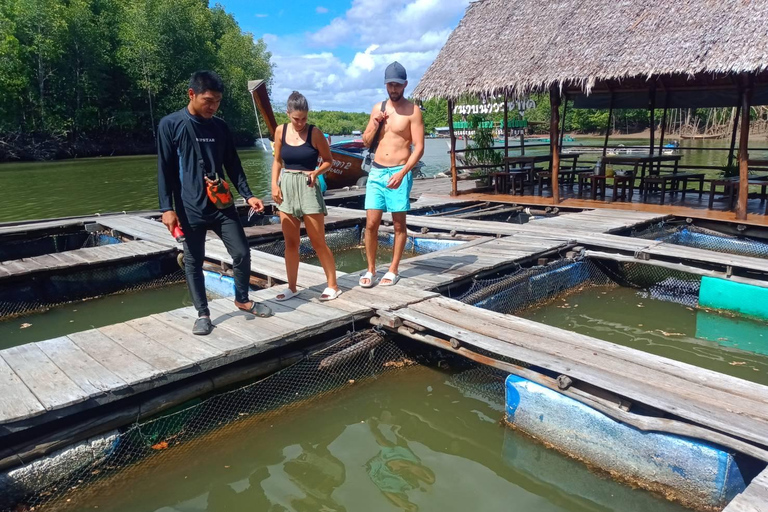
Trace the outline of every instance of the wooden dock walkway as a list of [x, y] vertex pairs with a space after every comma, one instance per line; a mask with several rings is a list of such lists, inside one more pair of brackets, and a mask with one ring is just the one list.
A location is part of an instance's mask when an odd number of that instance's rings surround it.
[[113, 263], [150, 257], [173, 251], [168, 245], [142, 240], [137, 240], [124, 243], [99, 246], [37, 256], [15, 260], [0, 261], [0, 281], [11, 278], [26, 277], [39, 273], [68, 271], [79, 267], [101, 265], [107, 265]]
[[[272, 300], [280, 289], [272, 287], [251, 294], [253, 299], [265, 303], [275, 311], [273, 318], [257, 318], [237, 310], [229, 298], [211, 301], [215, 330], [207, 337], [192, 336], [190, 330], [197, 313], [190, 307], [0, 351], [0, 388], [8, 391], [0, 395], [0, 436], [108, 403], [233, 362], [300, 339], [305, 339], [374, 315], [376, 310], [399, 308], [437, 295], [427, 290], [520, 262], [557, 249], [561, 246], [542, 244], [540, 240], [528, 240], [523, 250], [523, 240], [486, 238], [403, 261], [403, 279], [397, 287], [375, 287], [366, 291], [357, 286], [358, 276], [340, 274], [339, 285], [345, 291], [339, 299], [328, 302], [316, 301], [326, 281], [319, 266], [303, 265], [299, 271], [299, 286], [305, 288], [298, 298], [283, 302]], [[176, 243], [159, 222], [141, 218], [121, 217], [118, 222], [109, 222], [110, 226], [124, 235], [141, 236], [174, 247]], [[252, 268], [255, 272], [284, 278], [284, 261], [279, 257], [253, 250]], [[206, 256], [226, 260], [228, 256], [219, 240], [208, 240]]]

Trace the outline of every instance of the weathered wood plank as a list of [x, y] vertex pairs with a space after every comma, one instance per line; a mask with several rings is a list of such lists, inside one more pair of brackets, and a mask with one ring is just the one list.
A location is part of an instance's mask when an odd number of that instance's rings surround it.
[[127, 383], [90, 356], [67, 337], [62, 337], [51, 339], [35, 343], [39, 348], [64, 373], [84, 391], [90, 395], [96, 395], [102, 393], [108, 393], [121, 390], [128, 387]]
[[65, 374], [34, 344], [28, 344], [3, 350], [0, 354], [7, 364], [20, 378], [45, 408], [49, 410], [62, 408], [82, 402], [89, 398], [89, 394], [82, 389]]
[[102, 333], [138, 357], [150, 363], [164, 374], [174, 373], [194, 366], [196, 362], [151, 339], [124, 323], [102, 327], [97, 329]]
[[0, 355], [0, 398], [0, 424], [5, 423], [10, 419], [17, 421], [27, 419], [44, 413], [46, 409], [44, 406]]
[[209, 361], [224, 355], [223, 351], [209, 344], [201, 337], [184, 333], [150, 316], [127, 321], [125, 324], [158, 343], [178, 353], [202, 366]]
[[[253, 341], [252, 337], [239, 336], [233, 333], [225, 333], [215, 330], [212, 333], [206, 336], [206, 343], [213, 345], [228, 355], [235, 355], [247, 350], [253, 345]], [[188, 307], [164, 313], [153, 315], [157, 320], [161, 321], [182, 332], [191, 334], [191, 332], [194, 322], [197, 318], [197, 311], [192, 307]], [[212, 315], [212, 321], [215, 325], [215, 315]]]
[[[633, 365], [631, 360], [619, 360], [596, 349], [566, 344], [556, 337], [561, 329], [552, 328], [552, 335], [545, 337], [538, 336], [530, 332], [521, 335], [514, 330], [514, 325], [505, 322], [505, 315], [483, 310], [484, 316], [475, 315], [472, 306], [457, 307], [463, 314], [441, 308], [433, 315], [439, 315], [440, 320], [425, 311], [424, 302], [394, 313], [405, 319], [418, 322], [432, 322], [430, 328], [439, 327], [455, 337], [479, 335], [480, 347], [560, 372], [708, 426], [764, 444], [768, 438], [764, 408], [759, 403], [713, 389], [694, 386], [682, 379]], [[578, 335], [590, 340], [596, 348], [601, 341]], [[488, 342], [494, 338], [501, 342]], [[612, 344], [602, 342], [605, 347]]]
[[124, 381], [132, 386], [149, 381], [161, 375], [161, 371], [155, 368], [148, 362], [140, 358], [97, 330], [94, 329], [68, 335], [69, 339], [91, 357]]

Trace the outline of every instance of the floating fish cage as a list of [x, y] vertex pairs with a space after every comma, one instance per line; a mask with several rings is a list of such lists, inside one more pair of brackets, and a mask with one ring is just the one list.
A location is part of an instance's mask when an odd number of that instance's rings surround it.
[[[363, 247], [364, 226], [357, 225], [351, 227], [332, 230], [326, 233], [326, 242], [332, 252], [336, 252]], [[460, 245], [464, 241], [452, 239], [446, 235], [445, 239], [408, 236], [405, 248], [406, 253], [423, 254]], [[250, 246], [252, 249], [283, 257], [285, 250], [285, 240], [281, 238], [273, 241]], [[301, 239], [299, 250], [301, 261], [317, 257], [308, 236], [304, 235]], [[391, 248], [394, 243], [394, 233], [379, 233], [378, 240], [380, 247]]]
[[[695, 325], [695, 337], [722, 348], [722, 353], [707, 350], [705, 345], [695, 345], [703, 357], [720, 358], [725, 354], [737, 360], [762, 361], [768, 353], [768, 307], [768, 288], [724, 279], [696, 275], [644, 263], [607, 261], [586, 258], [578, 260], [562, 260], [479, 279], [449, 294], [461, 302], [497, 312], [525, 317], [527, 312], [546, 306], [567, 309], [583, 322], [596, 322], [595, 331], [608, 330], [610, 325], [586, 313], [581, 318], [574, 308], [580, 304], [573, 295], [592, 288], [604, 290], [603, 308], [622, 307], [611, 301], [611, 289], [625, 287], [634, 289], [638, 301], [649, 299], [680, 304], [689, 310]], [[506, 378], [506, 421], [512, 426], [577, 459], [645, 488], [659, 490], [674, 499], [695, 508], [719, 510], [744, 488], [757, 467], [765, 465], [729, 449], [696, 439], [658, 432], [644, 431], [615, 420], [584, 404], [516, 374]], [[652, 322], [643, 309], [625, 310], [619, 313], [626, 318], [635, 318], [635, 325]], [[665, 343], [672, 345], [683, 334], [663, 332]], [[640, 408], [635, 413], [656, 416], [656, 412]]]
[[[506, 466], [515, 477], [515, 482], [540, 501], [556, 492], [558, 504], [571, 503], [567, 510], [676, 511], [681, 509], [658, 496], [595, 475], [578, 461], [565, 457], [510, 429], [504, 434], [501, 452], [488, 453], [473, 440], [472, 422], [497, 423], [509, 409], [504, 400], [510, 377], [506, 372], [480, 365], [444, 351], [385, 336], [371, 329], [348, 335], [302, 358], [298, 362], [263, 379], [185, 403], [157, 415], [101, 435], [0, 474], [0, 510], [81, 510], [99, 505], [120, 506], [113, 499], [101, 498], [104, 494], [147, 492], [140, 482], [150, 479], [166, 486], [165, 472], [192, 458], [217, 459], [218, 452], [236, 439], [240, 440], [256, 432], [272, 432], [267, 426], [282, 424], [325, 401], [352, 400], [358, 390], [384, 378], [405, 379], [420, 366], [439, 371], [444, 386], [445, 406], [460, 397], [472, 401], [473, 406], [453, 412], [428, 411], [408, 410], [412, 422], [428, 425], [441, 442], [461, 443], [474, 448], [474, 457], [497, 464], [497, 472]], [[327, 457], [299, 458], [302, 474], [310, 476], [315, 470], [329, 479]], [[353, 406], [359, 418], [369, 417], [367, 409], [382, 412], [382, 403], [366, 403]], [[354, 474], [340, 480], [360, 483]], [[444, 457], [453, 457], [453, 447], [446, 449]], [[425, 489], [416, 486], [412, 492], [421, 495]], [[207, 489], [194, 489], [195, 497]], [[356, 427], [346, 423], [341, 430]], [[353, 471], [366, 472], [365, 466]]]
[[768, 238], [763, 237], [767, 234], [755, 232], [755, 236], [746, 235], [735, 229], [730, 232], [725, 232], [697, 225], [693, 222], [679, 221], [665, 221], [650, 225], [638, 230], [634, 230], [630, 233], [632, 237], [674, 244], [689, 247], [709, 250], [717, 252], [762, 258], [768, 258]]
[[[54, 266], [38, 271], [7, 276], [0, 280], [0, 320], [7, 319], [69, 303], [124, 292], [148, 289], [183, 282], [184, 275], [178, 264], [176, 255], [169, 251], [121, 259], [101, 261], [97, 258], [87, 264]], [[121, 245], [121, 240], [105, 233], [83, 231], [62, 234], [53, 234], [26, 241], [18, 240], [0, 241], [0, 261], [19, 260], [18, 265], [38, 265], [32, 258], [46, 256], [56, 259], [56, 255], [64, 255], [78, 249]]]

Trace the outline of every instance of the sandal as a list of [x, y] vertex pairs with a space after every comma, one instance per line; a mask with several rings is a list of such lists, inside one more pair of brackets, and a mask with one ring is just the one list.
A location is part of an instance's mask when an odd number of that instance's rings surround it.
[[[371, 273], [370, 271], [367, 271], [363, 274], [361, 274], [358, 285], [364, 288], [369, 288], [373, 287], [374, 283], [375, 272]], [[367, 284], [363, 283], [363, 279], [368, 279], [369, 282]]]
[[[391, 272], [387, 272], [382, 278], [379, 282], [379, 286], [394, 286], [398, 282], [400, 278], [399, 274], [396, 274]], [[384, 283], [385, 280], [391, 281], [387, 283]]]
[[264, 318], [272, 316], [273, 312], [269, 307], [261, 304], [251, 300], [251, 305], [249, 308], [245, 308], [238, 306], [236, 307], [242, 311], [250, 313], [256, 316]]
[[290, 299], [298, 295], [299, 294], [298, 287], [296, 292], [289, 289], [291, 288], [286, 288], [286, 289], [279, 293], [275, 298], [276, 301], [285, 301]]
[[201, 317], [197, 318], [193, 325], [192, 332], [195, 335], [207, 335], [212, 332], [213, 326], [210, 317], [206, 316]]
[[333, 288], [327, 287], [320, 296], [319, 301], [329, 301], [335, 299], [342, 294], [342, 290], [334, 290]]

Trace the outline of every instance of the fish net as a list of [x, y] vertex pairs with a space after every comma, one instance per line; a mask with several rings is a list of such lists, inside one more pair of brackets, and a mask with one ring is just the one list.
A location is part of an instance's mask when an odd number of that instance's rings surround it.
[[196, 399], [156, 416], [70, 447], [18, 468], [0, 476], [0, 511], [63, 510], [81, 510], [91, 497], [108, 487], [113, 493], [117, 487], [130, 491], [132, 484], [129, 468], [140, 470], [226, 441], [228, 435], [237, 429], [248, 428], [294, 410], [327, 395], [353, 389], [385, 374], [414, 365], [418, 356], [410, 356], [400, 345], [379, 331], [369, 329], [348, 334], [325, 348], [301, 357], [296, 363], [258, 381], [210, 396]]
[[561, 260], [545, 265], [517, 269], [507, 274], [484, 279], [475, 279], [469, 288], [456, 299], [467, 304], [507, 314], [511, 314], [552, 301], [564, 295], [590, 287], [621, 286], [634, 288], [647, 297], [693, 306], [697, 306], [700, 283], [700, 276], [661, 267], [640, 263], [583, 259], [578, 261], [570, 260]]
[[175, 256], [170, 255], [116, 266], [78, 268], [73, 272], [32, 276], [24, 280], [0, 285], [0, 321], [70, 303], [119, 293], [132, 292], [151, 289], [184, 282], [185, 278], [184, 271], [179, 267]]
[[763, 258], [768, 258], [768, 243], [746, 237], [730, 235], [711, 230], [693, 225], [678, 225], [665, 222], [661, 222], [632, 233], [632, 237], [670, 243], [684, 246], [709, 250], [724, 253]]

